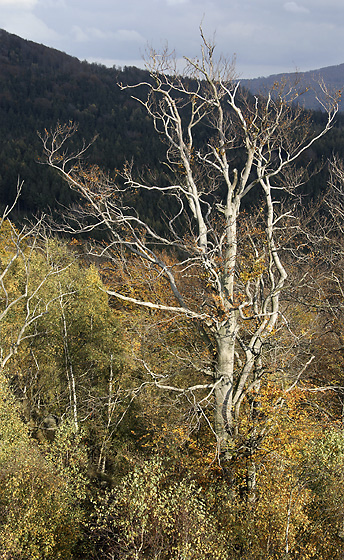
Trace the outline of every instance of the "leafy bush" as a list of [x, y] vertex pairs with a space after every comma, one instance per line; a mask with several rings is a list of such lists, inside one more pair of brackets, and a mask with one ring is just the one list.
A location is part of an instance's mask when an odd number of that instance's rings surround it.
[[134, 469], [135, 470], [125, 477], [119, 487], [107, 493], [97, 506], [92, 528], [93, 535], [97, 537], [102, 559], [117, 558], [123, 560], [135, 559], [164, 560], [223, 560], [227, 557], [225, 536], [211, 512], [202, 489], [193, 482], [188, 480], [177, 481], [173, 471], [166, 468], [161, 460], [155, 458]]
[[[50, 453], [29, 437], [25, 424], [21, 421], [18, 410], [4, 380], [0, 378], [0, 560], [67, 560], [71, 558], [73, 549], [80, 535], [81, 509], [77, 506], [84, 487], [82, 479], [73, 467], [73, 480], [69, 475], [70, 465], [66, 464], [62, 466], [54, 464], [54, 452]], [[66, 447], [66, 438], [64, 433], [64, 447]]]

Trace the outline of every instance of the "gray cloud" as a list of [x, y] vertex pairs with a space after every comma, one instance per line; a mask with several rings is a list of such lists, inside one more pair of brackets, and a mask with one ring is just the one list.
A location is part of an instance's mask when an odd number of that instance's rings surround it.
[[17, 10], [18, 9], [32, 9], [37, 4], [38, 0], [0, 0], [0, 7], [5, 7]]
[[309, 13], [309, 10], [302, 5], [295, 3], [297, 2], [291, 1], [290, 2], [286, 2], [284, 5], [284, 9], [289, 12], [296, 13]]
[[159, 49], [167, 41], [171, 48], [175, 48], [177, 56], [196, 56], [200, 50], [199, 26], [201, 22], [207, 36], [213, 37], [214, 31], [218, 52], [230, 56], [237, 54], [238, 71], [244, 78], [286, 71], [313, 69], [343, 62], [342, 58], [344, 35], [340, 22], [344, 20], [344, 5], [342, 0], [129, 0], [82, 0], [0, 0], [0, 26], [23, 37], [48, 45], [83, 59], [104, 61], [130, 65], [139, 65], [147, 43]]

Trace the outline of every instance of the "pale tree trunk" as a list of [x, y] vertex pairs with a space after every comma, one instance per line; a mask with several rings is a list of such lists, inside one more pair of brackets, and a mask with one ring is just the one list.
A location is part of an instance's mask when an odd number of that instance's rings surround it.
[[226, 459], [230, 458], [229, 447], [230, 443], [233, 437], [233, 426], [232, 407], [234, 374], [235, 346], [236, 323], [234, 311], [233, 313], [233, 320], [224, 324], [216, 334], [217, 350], [217, 361], [215, 378], [218, 383], [215, 390], [215, 433], [217, 437], [219, 450], [222, 457]]
[[223, 272], [217, 287], [222, 309], [228, 317], [217, 323], [215, 334], [217, 357], [215, 376], [216, 387], [215, 394], [215, 420], [214, 424], [220, 458], [226, 460], [230, 459], [234, 433], [233, 418], [233, 393], [234, 385], [235, 353], [238, 329], [238, 311], [233, 307], [235, 274], [237, 258], [237, 221], [240, 205], [240, 199], [233, 197], [233, 186], [228, 179], [227, 183], [228, 193], [226, 205], [223, 211], [226, 223], [224, 252], [223, 253]]
[[106, 432], [104, 435], [99, 455], [98, 462], [98, 470], [103, 473], [105, 473], [106, 467], [106, 449], [109, 442], [110, 436], [110, 432], [111, 424], [115, 406], [113, 399], [113, 380], [114, 376], [113, 371], [113, 355], [111, 355], [110, 368], [110, 373], [108, 393], [107, 411], [107, 415]]
[[62, 294], [59, 299], [61, 313], [62, 325], [62, 333], [64, 349], [65, 366], [67, 379], [68, 383], [69, 395], [70, 406], [72, 414], [75, 429], [77, 432], [79, 428], [78, 424], [77, 403], [77, 398], [75, 378], [73, 364], [72, 359], [70, 353], [68, 341], [68, 334], [67, 323], [63, 303]]

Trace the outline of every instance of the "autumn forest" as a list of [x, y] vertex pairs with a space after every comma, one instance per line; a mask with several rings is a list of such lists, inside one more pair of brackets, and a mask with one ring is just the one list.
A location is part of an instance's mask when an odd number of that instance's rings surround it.
[[339, 93], [320, 82], [316, 93], [318, 110], [309, 110], [302, 105], [303, 86], [283, 79], [263, 95], [253, 94], [238, 83], [233, 62], [222, 59], [201, 31], [199, 59], [185, 59], [185, 72], [176, 71], [175, 60], [168, 51], [147, 53], [146, 70], [107, 68], [86, 63], [0, 31], [0, 560], [340, 560], [344, 559], [344, 201], [343, 125]]

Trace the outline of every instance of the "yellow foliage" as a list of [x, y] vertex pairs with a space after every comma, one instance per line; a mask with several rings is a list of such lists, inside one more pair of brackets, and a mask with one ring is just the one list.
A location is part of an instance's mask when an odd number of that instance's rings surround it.
[[3, 378], [0, 378], [0, 510], [2, 514], [0, 518], [0, 558], [10, 560], [20, 558], [24, 560], [66, 560], [72, 557], [72, 550], [80, 534], [80, 514], [67, 478], [59, 472], [44, 451], [38, 447], [36, 442], [29, 437], [27, 428], [19, 418], [19, 412]]

